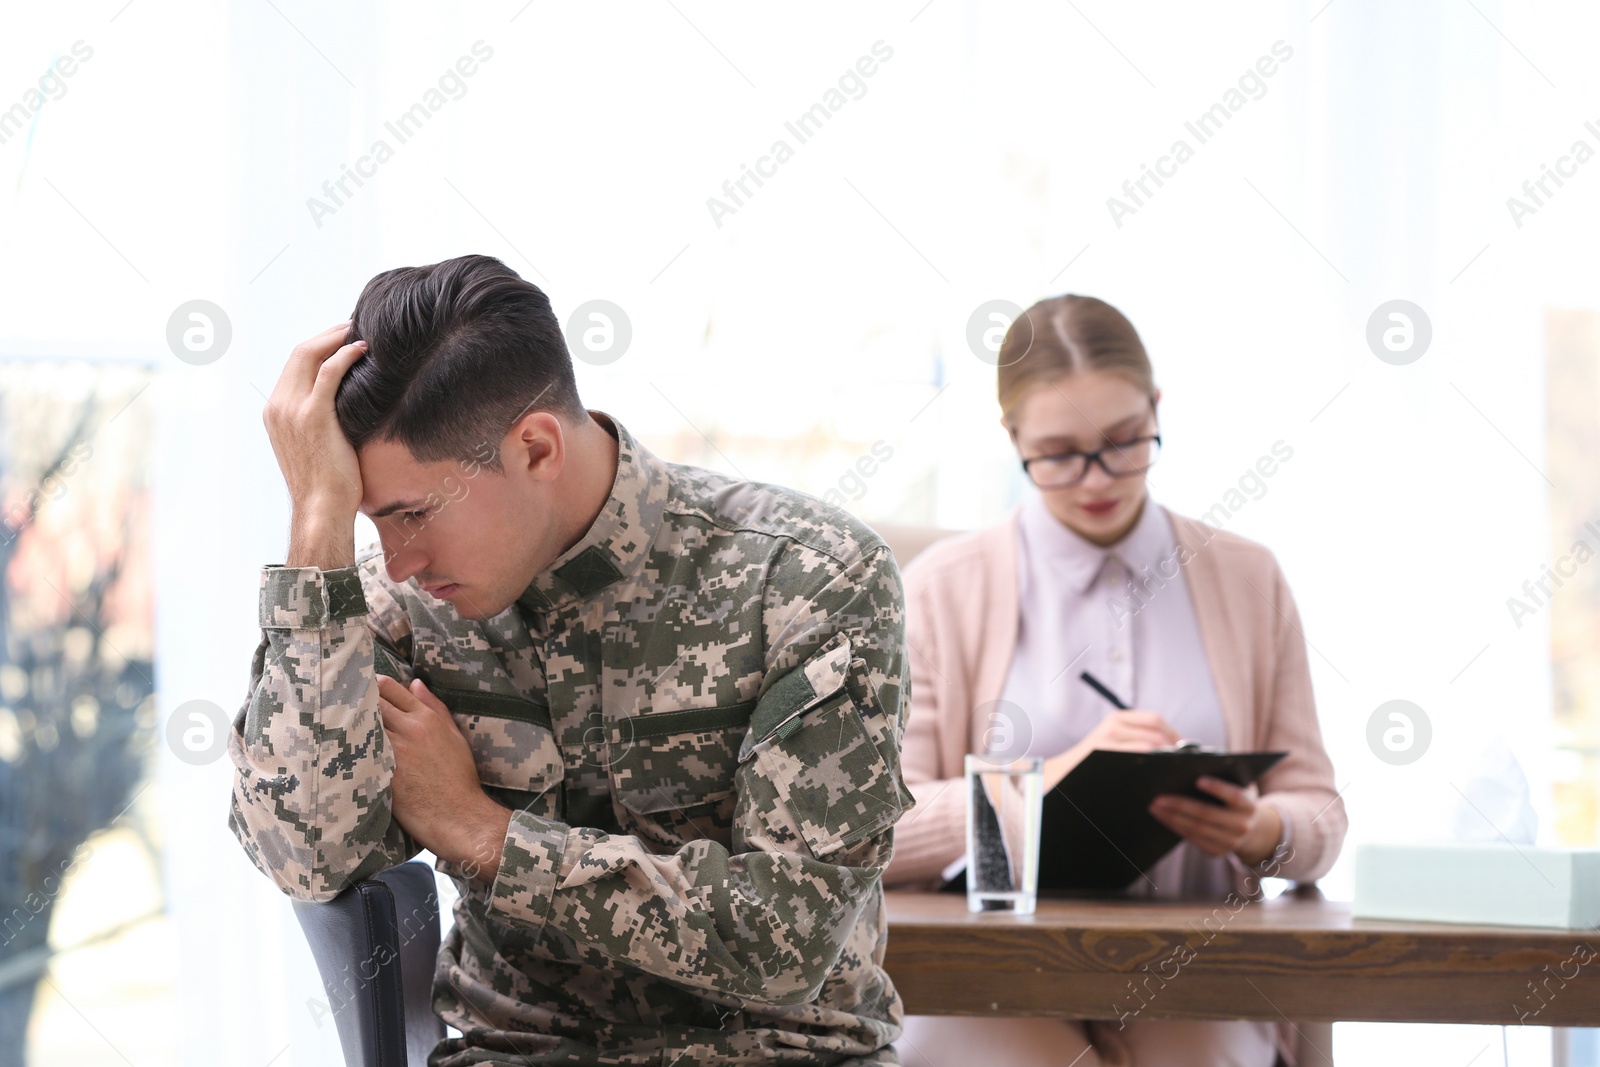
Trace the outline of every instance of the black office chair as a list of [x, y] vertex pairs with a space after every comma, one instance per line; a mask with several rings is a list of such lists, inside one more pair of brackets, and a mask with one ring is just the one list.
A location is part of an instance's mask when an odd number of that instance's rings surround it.
[[346, 1067], [425, 1067], [427, 1056], [445, 1036], [444, 1025], [431, 1008], [431, 985], [440, 946], [439, 901], [432, 867], [413, 860], [388, 869], [347, 889], [330, 902], [292, 901], [294, 910], [311, 948], [334, 1014]]

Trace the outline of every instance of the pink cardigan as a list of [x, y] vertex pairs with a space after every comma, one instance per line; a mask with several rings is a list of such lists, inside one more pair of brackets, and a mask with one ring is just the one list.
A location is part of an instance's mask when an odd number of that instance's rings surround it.
[[[911, 666], [910, 712], [902, 755], [903, 775], [917, 802], [895, 827], [893, 858], [883, 878], [887, 888], [934, 888], [940, 871], [964, 852], [965, 814], [963, 756], [979, 750], [983, 721], [973, 719], [973, 710], [1001, 696], [1016, 642], [1019, 608], [1016, 550], [1019, 508], [1000, 524], [937, 541], [905, 566], [903, 573], [907, 604], [906, 634]], [[1229, 750], [1286, 750], [1290, 754], [1262, 778], [1260, 786], [1291, 824], [1291, 855], [1276, 872], [1282, 877], [1308, 882], [1326, 873], [1338, 855], [1348, 824], [1316, 718], [1305, 640], [1291, 594], [1273, 555], [1264, 546], [1169, 511], [1204, 647], [1223, 712]], [[1236, 889], [1246, 894], [1245, 873], [1235, 868]]]

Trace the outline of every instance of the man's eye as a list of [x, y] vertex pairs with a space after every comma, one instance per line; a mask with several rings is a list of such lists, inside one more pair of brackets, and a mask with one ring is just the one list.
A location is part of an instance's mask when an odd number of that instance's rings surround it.
[[418, 510], [402, 512], [403, 517], [415, 519], [420, 519], [427, 514], [426, 509]]

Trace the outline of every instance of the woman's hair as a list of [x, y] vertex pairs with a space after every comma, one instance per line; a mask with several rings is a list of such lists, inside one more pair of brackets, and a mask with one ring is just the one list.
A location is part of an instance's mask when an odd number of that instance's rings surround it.
[[1130, 321], [1116, 308], [1097, 298], [1072, 294], [1041, 299], [1015, 320], [1004, 335], [998, 354], [998, 398], [1006, 426], [1015, 430], [1015, 414], [1029, 391], [1044, 382], [1069, 374], [1103, 371], [1121, 375], [1150, 397], [1156, 393], [1152, 369], [1143, 344]]

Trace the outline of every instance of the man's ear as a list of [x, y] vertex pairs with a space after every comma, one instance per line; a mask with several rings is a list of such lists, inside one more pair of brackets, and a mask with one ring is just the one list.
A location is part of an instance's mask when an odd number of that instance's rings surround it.
[[537, 480], [552, 480], [559, 475], [565, 460], [565, 427], [554, 413], [547, 411], [531, 411], [520, 418], [509, 430], [501, 450], [502, 461], [508, 474], [517, 469], [527, 472]]

